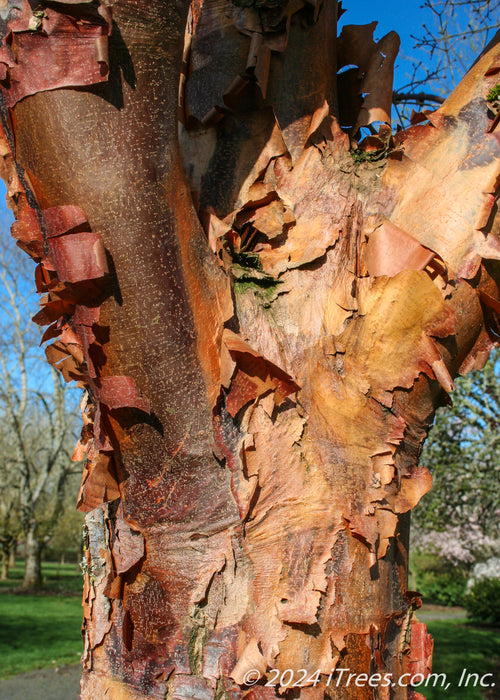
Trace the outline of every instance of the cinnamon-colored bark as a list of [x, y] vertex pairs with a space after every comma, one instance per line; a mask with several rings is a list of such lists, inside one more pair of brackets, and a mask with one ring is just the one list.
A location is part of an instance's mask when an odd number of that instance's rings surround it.
[[[437, 113], [393, 137], [386, 127], [353, 150], [346, 129], [388, 119], [397, 35], [373, 42], [373, 27], [345, 28], [336, 45], [337, 2], [240, 3], [120, 0], [105, 4], [48, 4], [44, 16], [12, 10], [0, 63], [5, 66], [3, 168], [17, 220], [12, 233], [37, 262], [37, 286], [44, 295], [37, 322], [48, 325], [48, 359], [86, 388], [82, 437], [74, 457], [88, 456], [78, 503], [87, 514], [82, 697], [261, 700], [269, 698], [417, 698], [418, 693], [397, 683], [402, 674], [429, 674], [432, 642], [414, 615], [420, 598], [407, 589], [408, 513], [431, 486], [431, 476], [417, 460], [436, 406], [453, 390], [453, 375], [480, 366], [498, 337], [500, 247], [496, 211], [499, 166], [498, 120], [485, 99], [500, 74], [500, 45], [494, 43]], [[356, 674], [391, 674], [395, 686], [336, 682], [340, 667]], [[336, 67], [359, 65], [338, 75]]]

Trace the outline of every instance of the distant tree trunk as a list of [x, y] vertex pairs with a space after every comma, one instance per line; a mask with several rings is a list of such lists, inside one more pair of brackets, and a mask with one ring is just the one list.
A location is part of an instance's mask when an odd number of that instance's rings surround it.
[[11, 536], [7, 535], [0, 541], [1, 559], [1, 565], [0, 580], [4, 581], [8, 579], [9, 569], [15, 566], [15, 557], [16, 539]]
[[[372, 27], [349, 29], [336, 41], [337, 2], [187, 2], [122, 0], [109, 4], [47, 3], [44, 16], [31, 14], [27, 5], [7, 40], [9, 79], [4, 82], [9, 140], [4, 146], [8, 182], [14, 182], [10, 144], [25, 184], [14, 187], [15, 237], [38, 262], [37, 283], [44, 296], [37, 321], [49, 324], [48, 360], [89, 388], [83, 406], [84, 426], [76, 457], [88, 456], [79, 503], [86, 512], [83, 698], [168, 698], [174, 700], [360, 699], [419, 698], [407, 684], [414, 673], [429, 674], [432, 644], [423, 624], [414, 617], [419, 595], [407, 589], [409, 512], [431, 485], [430, 473], [416, 463], [434, 411], [453, 389], [452, 375], [481, 365], [498, 335], [498, 245], [495, 201], [499, 177], [497, 123], [485, 99], [499, 69], [498, 49], [492, 48], [429, 122], [392, 137], [387, 125], [353, 152], [344, 128], [388, 120], [397, 37], [392, 33], [375, 45]], [[178, 94], [181, 69], [181, 134], [179, 143]], [[342, 667], [354, 675], [350, 681], [333, 673]], [[359, 66], [337, 76], [337, 67]], [[379, 674], [376, 691], [367, 677]]]
[[14, 541], [10, 550], [9, 555], [8, 564], [9, 568], [14, 568], [16, 564], [17, 544], [17, 540], [14, 540]]
[[65, 555], [63, 551], [60, 555], [57, 567], [56, 574], [56, 578], [59, 579], [60, 577], [61, 567], [64, 565], [65, 561]]
[[9, 560], [8, 555], [6, 555], [2, 552], [1, 568], [0, 579], [1, 581], [5, 581], [8, 580], [9, 570]]
[[31, 522], [26, 530], [25, 551], [25, 566], [23, 584], [23, 589], [31, 589], [35, 590], [41, 587], [42, 581], [41, 559], [42, 549], [41, 543], [37, 533], [36, 522]]

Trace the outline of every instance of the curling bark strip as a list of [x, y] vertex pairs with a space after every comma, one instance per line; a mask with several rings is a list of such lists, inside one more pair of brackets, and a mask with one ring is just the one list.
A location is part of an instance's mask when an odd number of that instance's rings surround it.
[[[308, 700], [374, 698], [373, 687], [329, 687], [327, 677], [339, 664], [357, 674], [430, 672], [431, 644], [423, 625], [413, 618], [420, 598], [407, 590], [408, 513], [431, 486], [430, 472], [416, 463], [435, 408], [446, 399], [456, 373], [480, 366], [499, 337], [498, 120], [485, 99], [498, 77], [499, 47], [494, 42], [453, 94], [428, 120], [393, 137], [387, 126], [358, 146], [355, 160], [347, 130], [388, 116], [396, 35], [373, 42], [373, 25], [345, 28], [337, 44], [335, 0], [255, 3], [184, 2], [120, 0], [112, 3], [59, 3], [32, 14], [27, 3], [12, 11], [4, 32], [4, 136], [0, 139], [2, 172], [17, 219], [12, 234], [38, 264], [36, 276], [42, 307], [35, 321], [47, 325], [48, 360], [87, 389], [81, 406], [84, 425], [74, 459], [87, 455], [78, 506], [87, 513], [82, 697], [261, 700], [280, 696], [277, 688], [265, 685], [270, 669], [319, 671], [319, 680], [283, 694]], [[415, 698], [411, 688], [377, 688], [378, 698]], [[248, 671], [262, 676], [254, 687], [244, 687]], [[359, 72], [336, 72], [354, 62]]]

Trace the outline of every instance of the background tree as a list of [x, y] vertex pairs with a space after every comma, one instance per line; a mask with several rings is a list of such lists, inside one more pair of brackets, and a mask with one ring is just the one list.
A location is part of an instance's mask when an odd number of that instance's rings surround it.
[[[20, 523], [19, 500], [19, 492], [14, 483], [13, 484], [12, 472], [7, 469], [0, 468], [0, 541], [1, 567], [0, 580], [8, 580], [9, 570], [21, 531]], [[5, 447], [8, 444], [6, 440]]]
[[52, 368], [45, 369], [42, 364], [43, 351], [40, 347], [40, 331], [32, 322], [34, 295], [31, 280], [20, 251], [10, 247], [0, 254], [0, 305], [2, 310], [0, 320], [0, 441], [2, 457], [0, 468], [1, 483], [0, 502], [2, 541], [6, 542], [3, 561], [7, 561], [11, 548], [21, 535], [24, 540], [25, 566], [24, 586], [30, 588], [41, 585], [41, 553], [62, 514], [67, 476], [77, 468], [71, 459], [77, 426], [76, 421], [77, 391], [68, 388], [59, 372]]
[[500, 460], [499, 456], [500, 394], [498, 353], [495, 353], [482, 372], [475, 372], [457, 380], [457, 390], [453, 396], [453, 405], [439, 411], [436, 420], [422, 454], [422, 462], [430, 467], [433, 475], [433, 488], [415, 510], [416, 541], [423, 545], [422, 538], [427, 531], [446, 532], [447, 536], [441, 537], [443, 554], [448, 550], [451, 557], [471, 563], [490, 554], [499, 538], [500, 492]]
[[422, 6], [427, 12], [427, 18], [420, 31], [415, 30], [414, 36], [415, 44], [407, 62], [411, 69], [404, 80], [397, 87], [394, 94], [394, 103], [398, 120], [403, 124], [408, 123], [413, 108], [419, 111], [423, 109], [434, 110], [456, 86], [475, 59], [500, 27], [500, 3], [496, 0], [425, 0]]
[[75, 563], [80, 567], [82, 560], [82, 536], [84, 524], [84, 515], [75, 508], [75, 493], [78, 493], [79, 485], [82, 476], [78, 473], [72, 475], [67, 484], [66, 493], [66, 497], [63, 514], [59, 519], [47, 545], [47, 556], [49, 556], [54, 560], [58, 560], [61, 565], [68, 562]]
[[[363, 143], [352, 141], [361, 127], [390, 120], [393, 63], [400, 42], [393, 32], [375, 43], [372, 26], [345, 28], [337, 39], [338, 2], [175, 3], [164, 0], [119, 0], [113, 3], [44, 3], [33, 13], [27, 2], [5, 10], [3, 166], [16, 219], [12, 234], [36, 261], [43, 317], [56, 341], [48, 354], [52, 362], [87, 386], [80, 452], [87, 454], [80, 504], [87, 514], [83, 697], [261, 700], [287, 695], [315, 700], [372, 697], [372, 687], [328, 682], [339, 663], [353, 673], [428, 674], [432, 644], [413, 612], [420, 602], [407, 586], [408, 513], [430, 486], [429, 472], [416, 463], [436, 407], [454, 387], [452, 376], [480, 366], [498, 337], [500, 247], [495, 203], [500, 173], [497, 106], [487, 99], [500, 74], [499, 45], [494, 42], [429, 122], [392, 136], [387, 124]], [[389, 691], [396, 700], [416, 697], [412, 689], [398, 683]], [[279, 672], [283, 688], [274, 687], [272, 667]]]

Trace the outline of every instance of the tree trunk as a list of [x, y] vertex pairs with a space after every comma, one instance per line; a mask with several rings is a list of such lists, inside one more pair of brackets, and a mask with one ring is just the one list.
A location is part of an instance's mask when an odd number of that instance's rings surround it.
[[60, 576], [61, 568], [64, 564], [65, 562], [65, 558], [64, 551], [60, 556], [57, 568], [56, 575], [56, 579], [59, 580]]
[[26, 531], [25, 548], [25, 566], [23, 582], [23, 588], [36, 590], [40, 588], [42, 584], [41, 557], [42, 547], [36, 529], [36, 523], [32, 521]]
[[9, 570], [9, 561], [8, 556], [3, 553], [2, 554], [1, 567], [0, 580], [2, 581], [6, 581], [8, 580]]
[[[494, 206], [498, 174], [497, 120], [484, 99], [498, 71], [498, 49], [492, 48], [428, 123], [391, 137], [386, 128], [354, 152], [341, 126], [388, 120], [397, 37], [389, 35], [376, 46], [368, 28], [349, 30], [336, 42], [337, 3], [230, 3], [186, 3], [119, 0], [96, 15], [92, 6], [48, 6], [44, 18], [26, 16], [11, 36], [17, 61], [4, 88], [21, 182], [16, 181], [6, 141], [5, 168], [17, 218], [12, 234], [38, 262], [37, 283], [44, 295], [38, 323], [53, 323], [45, 337], [61, 337], [46, 351], [51, 362], [87, 386], [82, 439], [75, 456], [88, 455], [79, 502], [86, 515], [83, 697], [260, 700], [282, 696], [301, 699], [418, 698], [408, 680], [429, 673], [432, 644], [415, 615], [419, 595], [407, 590], [409, 511], [430, 487], [430, 474], [416, 463], [435, 409], [453, 388], [452, 375], [482, 364], [497, 335], [499, 249]], [[64, 26], [73, 48], [56, 72], [45, 39], [64, 49], [56, 27]], [[363, 65], [365, 83], [350, 83], [337, 75], [337, 65]], [[177, 97], [182, 66], [180, 143]], [[111, 26], [109, 60], [103, 48]]]
[[7, 535], [0, 543], [1, 567], [0, 580], [4, 581], [8, 580], [9, 570], [11, 566], [12, 552], [15, 544], [14, 539]]
[[9, 555], [8, 564], [9, 568], [14, 568], [16, 564], [17, 542], [15, 539], [10, 550]]

